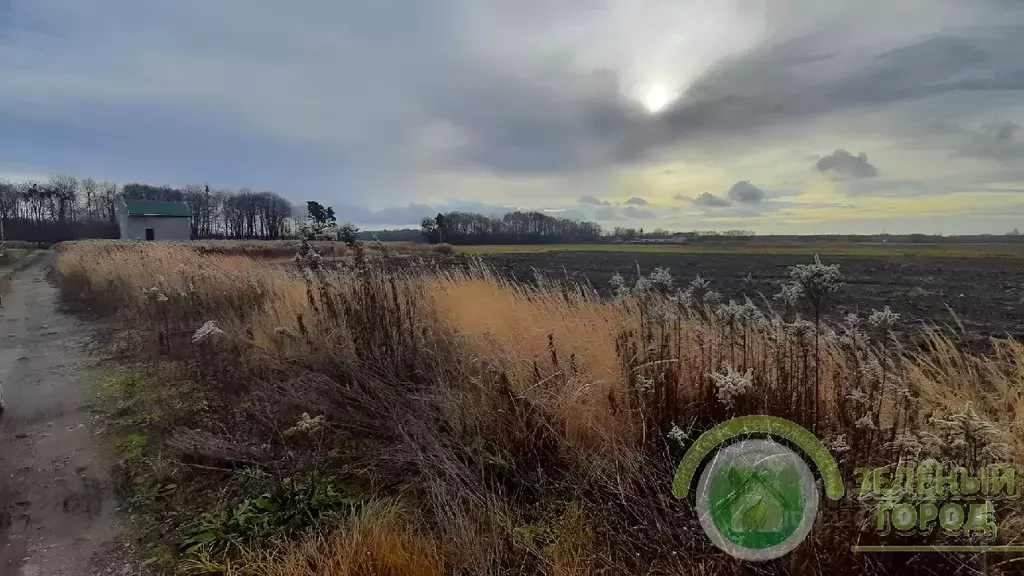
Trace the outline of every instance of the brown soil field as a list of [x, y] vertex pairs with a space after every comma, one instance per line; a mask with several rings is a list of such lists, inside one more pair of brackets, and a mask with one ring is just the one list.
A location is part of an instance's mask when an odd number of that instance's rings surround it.
[[[975, 257], [940, 257], [877, 258], [841, 256], [822, 256], [823, 263], [839, 263], [846, 283], [830, 308], [831, 315], [889, 307], [911, 323], [923, 322], [957, 328], [957, 318], [972, 338], [995, 336], [1024, 337], [1024, 262], [1016, 259]], [[669, 254], [614, 252], [545, 252], [483, 255], [482, 259], [502, 275], [533, 282], [539, 274], [551, 279], [569, 279], [588, 282], [603, 293], [610, 293], [609, 281], [616, 272], [627, 278], [636, 277], [637, 269], [646, 274], [656, 267], [668, 268], [677, 284], [682, 288], [698, 274], [711, 281], [713, 289], [722, 293], [725, 299], [741, 299], [747, 294], [757, 302], [762, 295], [769, 298], [779, 291], [779, 282], [786, 278], [789, 266], [811, 262], [808, 255], [714, 254]], [[753, 285], [744, 281], [748, 274], [753, 278]]]

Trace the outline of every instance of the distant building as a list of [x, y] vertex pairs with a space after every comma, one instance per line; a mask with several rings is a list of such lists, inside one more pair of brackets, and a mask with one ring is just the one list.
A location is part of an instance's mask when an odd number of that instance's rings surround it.
[[188, 204], [180, 202], [166, 202], [126, 199], [121, 197], [117, 209], [117, 217], [121, 239], [166, 240], [191, 240], [190, 218], [190, 209]]

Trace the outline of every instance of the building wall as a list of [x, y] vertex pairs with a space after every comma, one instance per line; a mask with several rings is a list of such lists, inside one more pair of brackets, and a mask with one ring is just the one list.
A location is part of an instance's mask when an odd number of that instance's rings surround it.
[[118, 216], [121, 224], [121, 239], [137, 239], [144, 240], [146, 236], [146, 229], [150, 228], [154, 230], [155, 240], [190, 240], [190, 218], [181, 217], [141, 216]]

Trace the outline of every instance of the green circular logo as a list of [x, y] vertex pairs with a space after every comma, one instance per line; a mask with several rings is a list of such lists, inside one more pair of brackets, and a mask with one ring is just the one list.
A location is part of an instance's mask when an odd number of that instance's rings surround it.
[[698, 516], [703, 528], [715, 545], [734, 556], [746, 560], [768, 560], [785, 555], [802, 542], [809, 532], [817, 513], [819, 494], [813, 474], [803, 459], [795, 452], [782, 444], [766, 439], [751, 439], [732, 444], [718, 452], [704, 470], [698, 482], [696, 502]]

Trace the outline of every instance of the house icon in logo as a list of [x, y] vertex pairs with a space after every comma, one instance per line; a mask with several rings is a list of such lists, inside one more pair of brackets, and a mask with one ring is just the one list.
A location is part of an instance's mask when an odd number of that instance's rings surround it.
[[700, 464], [714, 449], [719, 448], [701, 472], [695, 495], [695, 507], [702, 527], [716, 546], [736, 557], [746, 560], [767, 560], [785, 555], [805, 540], [817, 516], [820, 489], [808, 463], [797, 451], [771, 437], [779, 437], [800, 448], [821, 472], [828, 498], [837, 500], [843, 496], [843, 485], [835, 461], [818, 439], [805, 429], [789, 421], [769, 416], [748, 416], [731, 420], [708, 431], [697, 440], [681, 461], [673, 485], [673, 493], [679, 498], [687, 498], [692, 480]]

